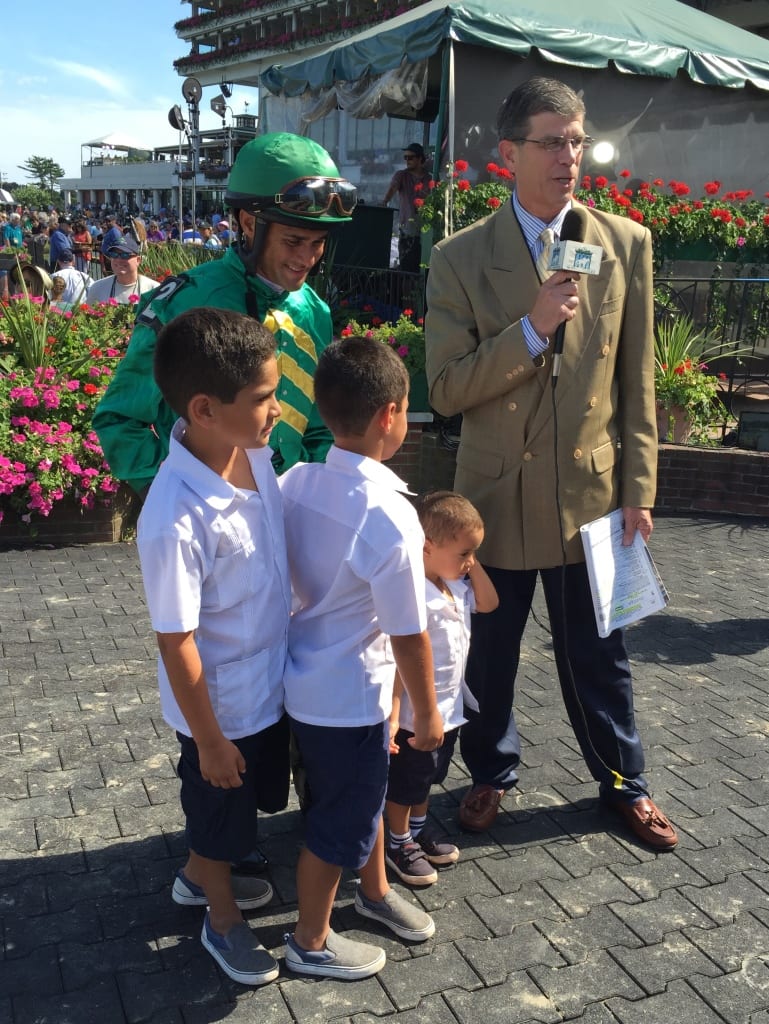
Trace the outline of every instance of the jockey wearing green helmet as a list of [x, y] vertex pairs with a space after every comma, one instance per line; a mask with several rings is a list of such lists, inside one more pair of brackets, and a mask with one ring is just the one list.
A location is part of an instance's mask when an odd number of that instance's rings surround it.
[[[302, 227], [307, 230], [326, 232], [330, 226], [349, 222], [357, 201], [355, 186], [340, 176], [337, 167], [325, 149], [311, 139], [286, 133], [270, 133], [250, 141], [240, 150], [233, 166], [225, 196], [225, 204], [233, 209], [240, 229], [237, 245], [244, 264], [251, 273], [258, 273], [260, 258], [270, 224], [275, 223], [290, 227]], [[250, 221], [240, 216], [241, 211], [255, 218], [254, 231], [249, 231]]]
[[225, 197], [237, 226], [237, 241], [220, 256], [164, 281], [140, 301], [130, 345], [96, 411], [93, 422], [113, 474], [143, 495], [168, 451], [168, 442], [176, 414], [166, 405], [152, 375], [156, 334], [171, 318], [194, 306], [212, 306], [245, 312], [266, 324], [276, 336], [281, 379], [277, 395], [283, 411], [271, 435], [274, 468], [280, 473], [298, 461], [323, 461], [332, 438], [319, 416], [313, 399], [312, 378], [319, 354], [333, 338], [330, 310], [305, 280], [323, 254], [329, 228], [350, 223], [356, 200], [356, 188], [341, 176], [327, 151], [311, 139], [286, 133], [271, 133], [254, 138], [240, 149], [232, 168]]

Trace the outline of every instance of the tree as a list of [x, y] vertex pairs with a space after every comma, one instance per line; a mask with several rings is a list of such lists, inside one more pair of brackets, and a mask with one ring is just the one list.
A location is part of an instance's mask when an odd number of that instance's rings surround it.
[[57, 162], [51, 158], [39, 156], [32, 156], [22, 165], [18, 165], [28, 176], [35, 179], [39, 184], [41, 188], [48, 188], [52, 199], [54, 192], [54, 182], [64, 176], [65, 172]]
[[30, 209], [45, 209], [51, 200], [49, 192], [36, 184], [27, 184], [14, 187], [11, 189], [15, 202]]

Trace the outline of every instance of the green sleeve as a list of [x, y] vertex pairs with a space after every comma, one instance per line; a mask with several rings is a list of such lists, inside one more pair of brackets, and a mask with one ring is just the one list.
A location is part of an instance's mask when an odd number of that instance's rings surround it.
[[93, 425], [103, 449], [106, 460], [114, 476], [128, 483], [135, 491], [140, 492], [154, 479], [160, 464], [167, 454], [170, 431], [176, 417], [164, 401], [154, 380], [152, 368], [156, 339], [155, 330], [141, 324], [135, 325], [126, 354], [118, 365], [115, 375], [94, 414]]

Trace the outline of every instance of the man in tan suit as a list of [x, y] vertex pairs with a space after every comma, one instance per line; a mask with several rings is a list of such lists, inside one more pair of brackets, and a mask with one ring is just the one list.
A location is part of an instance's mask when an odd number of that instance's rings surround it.
[[[584, 103], [570, 88], [552, 79], [533, 78], [512, 91], [498, 114], [499, 154], [516, 181], [514, 195], [498, 212], [435, 246], [428, 281], [426, 332], [428, 377], [433, 408], [445, 415], [464, 414], [455, 486], [477, 506], [485, 521], [485, 540], [479, 554], [500, 596], [499, 610], [474, 619], [467, 680], [481, 707], [461, 730], [461, 750], [474, 782], [460, 808], [460, 823], [478, 832], [493, 825], [503, 793], [516, 784], [520, 745], [512, 709], [521, 640], [539, 574], [547, 601], [557, 667], [565, 705], [588, 768], [599, 783], [601, 799], [621, 816], [640, 839], [657, 850], [672, 849], [678, 840], [674, 827], [650, 799], [644, 777], [644, 755], [634, 720], [631, 676], [621, 630], [602, 640], [597, 634], [578, 526], [618, 508], [623, 508], [626, 544], [638, 529], [646, 540], [651, 532], [656, 483], [657, 442], [653, 372], [653, 292], [651, 235], [635, 221], [587, 209], [584, 241], [604, 249], [599, 275], [578, 277], [565, 270], [541, 276], [536, 267], [546, 227], [558, 238], [579, 180], [582, 154], [590, 143], [584, 128]], [[565, 324], [563, 358], [557, 388], [553, 380], [552, 344], [560, 324]]]

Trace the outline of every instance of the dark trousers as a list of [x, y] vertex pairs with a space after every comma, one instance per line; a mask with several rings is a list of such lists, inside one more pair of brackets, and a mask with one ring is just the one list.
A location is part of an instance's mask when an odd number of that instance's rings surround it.
[[[600, 785], [601, 796], [630, 799], [646, 793], [643, 750], [635, 724], [630, 670], [621, 630], [616, 630], [606, 638], [598, 637], [585, 565], [581, 564], [544, 570], [514, 571], [486, 567], [501, 602], [493, 613], [474, 615], [466, 679], [481, 708], [479, 714], [466, 710], [467, 721], [460, 732], [460, 750], [475, 783], [487, 783], [504, 790], [516, 784], [521, 747], [513, 712], [514, 688], [519, 663], [521, 639], [530, 612], [538, 571], [542, 581], [550, 619], [555, 657], [565, 708], [589, 771]], [[619, 787], [615, 772], [623, 778]]]
[[399, 235], [398, 247], [399, 253], [399, 269], [405, 272], [418, 273], [420, 269], [421, 253], [421, 235], [407, 235], [401, 232]]

